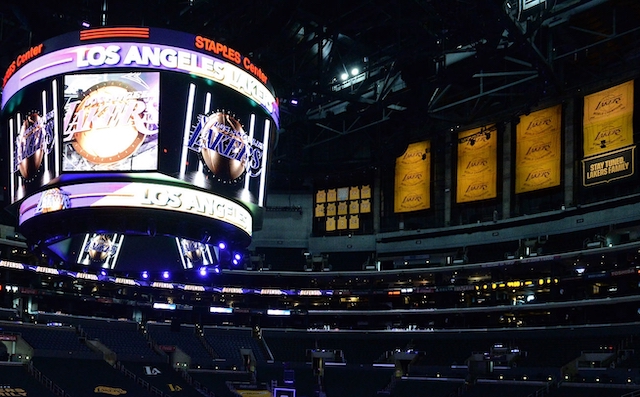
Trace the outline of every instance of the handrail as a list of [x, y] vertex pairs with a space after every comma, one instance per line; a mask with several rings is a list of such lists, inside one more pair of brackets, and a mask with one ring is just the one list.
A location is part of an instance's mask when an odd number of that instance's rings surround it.
[[61, 387], [56, 384], [51, 380], [40, 372], [33, 364], [30, 360], [26, 368], [27, 372], [46, 388], [57, 396], [62, 397], [72, 397], [64, 391]]

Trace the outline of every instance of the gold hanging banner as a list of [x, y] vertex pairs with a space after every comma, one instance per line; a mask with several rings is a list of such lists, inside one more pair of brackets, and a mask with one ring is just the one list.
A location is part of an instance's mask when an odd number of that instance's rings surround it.
[[561, 177], [561, 124], [562, 106], [558, 105], [553, 107], [533, 112], [528, 115], [520, 117], [520, 121], [517, 126], [515, 172], [515, 193], [522, 193], [560, 185]]
[[430, 170], [431, 164], [430, 145], [430, 141], [424, 141], [409, 145], [403, 155], [396, 159], [395, 173], [394, 212], [408, 212], [422, 210], [430, 208]]
[[459, 203], [483, 200], [497, 197], [497, 132], [495, 124], [471, 130], [463, 131], [458, 134], [457, 182], [456, 202]]
[[633, 144], [633, 110], [634, 104], [633, 97], [634, 89], [633, 80], [587, 96], [585, 96], [584, 101], [583, 135], [584, 141], [584, 156], [587, 157], [600, 154], [628, 146]]

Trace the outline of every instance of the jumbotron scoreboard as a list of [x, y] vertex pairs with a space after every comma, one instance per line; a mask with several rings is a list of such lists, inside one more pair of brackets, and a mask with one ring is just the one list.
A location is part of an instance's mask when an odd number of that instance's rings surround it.
[[[36, 45], [17, 56], [4, 74], [2, 97], [2, 128], [9, 159], [8, 180], [10, 207], [17, 216], [19, 229], [32, 245], [56, 254], [63, 262], [112, 268], [135, 268], [141, 257], [153, 260], [153, 253], [162, 252], [158, 261], [176, 262], [187, 269], [206, 259], [208, 265], [219, 262], [218, 244], [241, 248], [249, 244], [253, 231], [261, 228], [270, 149], [279, 125], [278, 102], [267, 75], [252, 60], [235, 49], [212, 38], [161, 29], [141, 27], [104, 27], [65, 34]], [[127, 255], [127, 246], [138, 255]]]

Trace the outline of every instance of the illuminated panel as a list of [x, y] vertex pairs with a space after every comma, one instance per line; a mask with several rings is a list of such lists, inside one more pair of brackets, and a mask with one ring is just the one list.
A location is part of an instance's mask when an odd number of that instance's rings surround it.
[[176, 310], [176, 306], [175, 304], [159, 303], [154, 303], [153, 306], [154, 309], [174, 310]]
[[226, 314], [230, 314], [234, 311], [233, 310], [232, 308], [214, 307], [210, 307], [209, 311], [212, 313], [219, 313]]
[[290, 316], [290, 310], [274, 309], [268, 309], [267, 312], [268, 315], [279, 316]]
[[151, 183], [133, 182], [97, 182], [93, 183], [80, 183], [51, 189], [32, 195], [21, 203], [19, 213], [19, 225], [34, 217], [46, 213], [82, 208], [107, 208], [114, 207], [137, 208], [146, 208], [197, 215], [220, 221], [234, 226], [251, 236], [252, 232], [252, 218], [248, 210], [233, 201], [211, 193], [185, 188]]
[[298, 294], [301, 296], [322, 296], [322, 291], [318, 290], [300, 290]]
[[23, 270], [25, 269], [24, 265], [19, 263], [10, 261], [9, 261], [4, 260], [0, 261], [0, 267], [10, 268], [12, 269]]
[[119, 284], [133, 286], [137, 286], [140, 284], [135, 281], [136, 280], [126, 278], [116, 277], [114, 281], [114, 283]]
[[179, 287], [185, 291], [196, 292], [204, 292], [206, 291], [204, 286], [200, 285], [192, 285], [189, 284], [185, 285], [180, 285]]
[[174, 288], [173, 284], [169, 283], [159, 282], [153, 282], [151, 285], [151, 287], [155, 288], [168, 289], [172, 289]]
[[19, 69], [7, 80], [3, 90], [2, 101], [3, 108], [11, 97], [22, 88], [37, 81], [58, 75], [62, 75], [75, 72], [111, 68], [142, 69], [150, 69], [171, 71], [189, 74], [211, 80], [230, 88], [256, 102], [268, 112], [279, 126], [278, 104], [273, 94], [260, 80], [236, 65], [192, 50], [167, 45], [125, 42], [115, 42], [113, 43], [76, 46], [58, 50], [40, 56], [32, 60]]
[[85, 273], [75, 272], [77, 273], [72, 272], [68, 272], [69, 275], [73, 276], [78, 279], [82, 279], [94, 281], [98, 281], [98, 276], [94, 274]]
[[241, 288], [233, 287], [223, 287], [221, 293], [236, 294], [243, 294], [244, 292], [245, 291]]

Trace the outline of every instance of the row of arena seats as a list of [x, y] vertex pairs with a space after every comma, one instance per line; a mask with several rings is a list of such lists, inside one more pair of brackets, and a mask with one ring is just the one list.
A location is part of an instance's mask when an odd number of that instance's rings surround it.
[[[386, 396], [391, 397], [421, 396], [448, 397], [453, 395], [461, 397], [474, 397], [497, 396], [524, 397], [540, 395], [551, 397], [619, 397], [636, 389], [629, 387], [607, 387], [603, 385], [579, 384], [542, 385], [538, 382], [476, 382], [471, 384], [463, 379], [433, 379], [404, 377], [395, 380], [392, 370], [382, 368], [346, 367], [327, 367], [324, 373], [322, 392], [329, 397], [367, 396], [374, 397]], [[51, 381], [60, 387], [66, 397], [84, 396], [100, 394], [141, 397], [156, 396], [173, 396], [196, 397], [206, 395], [194, 388], [169, 366], [153, 363], [146, 365], [140, 362], [124, 363], [137, 377], [133, 378], [100, 360], [89, 360], [62, 358], [36, 358], [32, 361], [34, 366]], [[56, 395], [30, 375], [26, 364], [1, 363], [0, 368], [0, 396], [37, 396], [48, 397]], [[229, 385], [236, 384], [235, 388], [242, 392], [242, 385], [250, 385], [250, 378], [246, 373], [235, 372], [195, 370], [190, 373], [190, 377], [211, 392], [210, 396], [223, 397], [238, 397]], [[318, 395], [317, 380], [308, 367], [296, 367], [295, 383], [286, 387], [295, 389], [298, 396], [307, 397]], [[257, 385], [267, 385], [281, 376], [282, 365], [260, 372]], [[144, 387], [145, 381], [150, 383], [156, 388], [149, 390]], [[265, 395], [255, 391], [253, 395]]]
[[[83, 368], [93, 368], [92, 373], [116, 373], [114, 380], [124, 376], [103, 360], [103, 356], [87, 346], [83, 341], [99, 340], [118, 354], [119, 364], [132, 379], [141, 379], [163, 393], [171, 395], [177, 390], [189, 390], [189, 382], [179, 376], [170, 363], [173, 353], [167, 348], [164, 353], [158, 346], [175, 347], [191, 358], [190, 378], [222, 396], [231, 392], [228, 382], [235, 376], [246, 381], [251, 378], [246, 372], [241, 351], [249, 348], [255, 359], [257, 381], [268, 384], [274, 381], [283, 384], [283, 370], [296, 364], [296, 386], [300, 396], [313, 396], [318, 381], [312, 367], [309, 351], [313, 349], [339, 352], [324, 370], [323, 384], [328, 396], [385, 394], [391, 396], [414, 395], [410, 390], [417, 385], [432, 391], [429, 395], [447, 396], [465, 384], [464, 396], [468, 397], [497, 394], [528, 396], [540, 383], [552, 378], [554, 386], [547, 394], [551, 396], [579, 395], [582, 388], [588, 389], [582, 395], [620, 396], [640, 383], [640, 374], [636, 357], [606, 367], [580, 368], [572, 377], [572, 382], [563, 381], [562, 367], [577, 359], [583, 351], [612, 351], [623, 345], [633, 351], [638, 341], [638, 324], [547, 329], [493, 330], [460, 330], [455, 332], [375, 331], [361, 332], [349, 331], [264, 329], [258, 333], [249, 328], [215, 327], [182, 324], [178, 328], [169, 323], [148, 323], [143, 326], [133, 321], [86, 318], [53, 315], [42, 317], [49, 326], [0, 321], [0, 334], [19, 335], [32, 347], [33, 364], [72, 396], [83, 395], [90, 387], [129, 390], [127, 395], [144, 395], [149, 392], [133, 380], [133, 384], [106, 382], [101, 386], [97, 379], [81, 386], [66, 381], [56, 370], [79, 364]], [[524, 354], [510, 366], [499, 366], [472, 376], [468, 359], [472, 352], [486, 352], [497, 343], [518, 348]], [[400, 380], [388, 352], [417, 352]], [[489, 379], [497, 383], [469, 383], [469, 378]], [[10, 354], [9, 343], [4, 341], [4, 352]], [[10, 382], [0, 387], [13, 388]], [[85, 375], [73, 376], [85, 380]], [[82, 374], [82, 369], [73, 373]]]
[[[4, 333], [19, 333], [40, 356], [56, 356], [80, 358], [92, 358], [97, 353], [82, 342], [80, 336], [89, 341], [98, 341], [116, 354], [120, 361], [168, 362], [169, 358], [157, 346], [177, 347], [190, 357], [192, 368], [241, 368], [244, 364], [241, 350], [250, 349], [257, 363], [272, 362], [310, 362], [309, 349], [333, 350], [337, 352], [337, 360], [351, 364], [367, 365], [389, 361], [389, 352], [410, 350], [420, 353], [412, 364], [416, 367], [463, 365], [473, 352], [487, 353], [497, 343], [520, 351], [512, 366], [537, 367], [560, 367], [577, 358], [584, 351], [616, 351], [627, 340], [632, 352], [639, 338], [632, 338], [638, 330], [632, 325], [603, 328], [593, 327], [517, 330], [487, 330], [447, 332], [351, 332], [263, 329], [258, 337], [250, 328], [225, 328], [182, 324], [177, 330], [172, 324], [148, 322], [144, 328], [134, 321], [95, 319], [67, 316], [44, 316], [49, 326], [0, 321], [0, 331]], [[637, 355], [630, 357], [629, 363], [638, 363]]]

